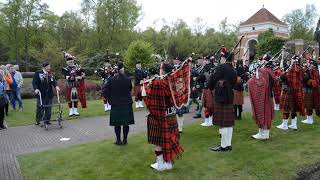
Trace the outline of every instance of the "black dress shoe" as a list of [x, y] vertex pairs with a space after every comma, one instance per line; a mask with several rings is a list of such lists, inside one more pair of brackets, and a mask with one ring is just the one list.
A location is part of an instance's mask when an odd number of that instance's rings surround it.
[[122, 142], [121, 141], [117, 141], [113, 143], [116, 145], [122, 145]]
[[227, 147], [223, 148], [223, 147], [220, 146], [222, 145], [218, 145], [218, 146], [210, 148], [211, 151], [227, 151], [230, 149]]
[[122, 145], [127, 145], [128, 143], [126, 139], [125, 138], [122, 142]]
[[6, 129], [8, 128], [4, 126], [0, 126], [1, 129]]
[[51, 125], [51, 122], [48, 122], [45, 124], [50, 125]]
[[228, 146], [227, 145], [228, 151], [232, 151], [232, 146]]
[[201, 118], [201, 116], [202, 115], [198, 114], [194, 116], [192, 117], [194, 118]]
[[184, 131], [179, 131], [179, 134], [182, 134], [183, 132]]

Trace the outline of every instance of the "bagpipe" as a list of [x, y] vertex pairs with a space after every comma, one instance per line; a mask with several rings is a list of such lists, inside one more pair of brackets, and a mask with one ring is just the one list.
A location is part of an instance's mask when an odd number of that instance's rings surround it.
[[[76, 57], [62, 50], [65, 62], [66, 61], [71, 60], [75, 61], [74, 62], [72, 66], [67, 65], [67, 66], [62, 68], [62, 72], [65, 76], [69, 76], [68, 80], [67, 78], [68, 84], [69, 86], [74, 87], [78, 87], [79, 85], [79, 81], [83, 80], [83, 76], [82, 76], [84, 72], [79, 63], [77, 62]], [[81, 79], [76, 77], [78, 77], [81, 76]]]
[[[227, 59], [231, 56], [233, 56], [233, 57], [238, 54], [239, 56], [239, 57], [235, 63], [233, 64], [234, 66], [235, 67], [238, 60], [240, 60], [240, 55], [241, 47], [241, 43], [243, 39], [245, 36], [241, 36], [241, 37], [233, 48], [230, 52], [229, 56], [225, 59]], [[234, 52], [239, 46], [239, 50], [235, 53]]]

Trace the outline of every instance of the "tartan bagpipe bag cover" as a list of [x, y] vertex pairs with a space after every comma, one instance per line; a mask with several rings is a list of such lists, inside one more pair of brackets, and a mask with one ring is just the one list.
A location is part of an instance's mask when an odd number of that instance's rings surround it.
[[177, 109], [181, 109], [183, 106], [187, 106], [190, 95], [190, 75], [191, 77], [190, 70], [190, 65], [188, 61], [185, 61], [175, 72], [171, 73], [168, 77], [169, 85], [173, 100], [175, 105]]

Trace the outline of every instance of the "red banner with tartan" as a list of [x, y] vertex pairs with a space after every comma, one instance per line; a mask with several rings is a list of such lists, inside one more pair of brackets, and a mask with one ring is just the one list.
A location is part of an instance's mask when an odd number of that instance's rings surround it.
[[190, 70], [191, 66], [189, 61], [184, 61], [182, 65], [175, 71], [172, 73], [168, 75], [168, 80], [170, 89], [175, 106], [177, 109], [181, 109], [183, 106], [187, 106], [188, 104], [189, 99], [190, 95], [190, 80], [191, 74]]

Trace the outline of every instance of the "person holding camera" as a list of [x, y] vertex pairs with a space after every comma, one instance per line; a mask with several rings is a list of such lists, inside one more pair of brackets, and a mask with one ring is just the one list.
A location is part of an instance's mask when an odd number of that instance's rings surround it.
[[[51, 72], [50, 63], [46, 62], [42, 64], [42, 70], [36, 71], [33, 77], [33, 79], [32, 84], [36, 95], [37, 94], [38, 95], [37, 100], [36, 121], [35, 125], [39, 125], [41, 120], [43, 119], [44, 123], [49, 124], [50, 124], [51, 114], [51, 106], [46, 106], [52, 104], [52, 99], [54, 95], [53, 90], [54, 87], [57, 91], [60, 91], [60, 89], [57, 85], [57, 81], [56, 80]], [[42, 99], [42, 104], [41, 104], [40, 99], [40, 95]], [[43, 107], [41, 105], [43, 105], [47, 107]]]

